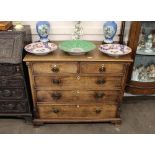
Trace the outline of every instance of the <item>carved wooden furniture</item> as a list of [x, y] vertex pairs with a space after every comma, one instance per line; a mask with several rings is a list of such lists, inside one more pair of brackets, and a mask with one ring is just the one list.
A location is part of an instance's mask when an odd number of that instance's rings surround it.
[[2, 31], [7, 30], [11, 27], [12, 27], [12, 22], [10, 21], [0, 21], [0, 32], [2, 30], [4, 30]]
[[[33, 99], [34, 115], [34, 125], [40, 125], [44, 123], [59, 122], [109, 122], [116, 123], [120, 122], [120, 106], [124, 91], [125, 83], [129, 65], [132, 61], [131, 56], [126, 56], [119, 58], [114, 58], [106, 56], [99, 52], [97, 49], [86, 55], [80, 56], [71, 56], [64, 53], [58, 50], [53, 53], [49, 54], [45, 56], [38, 56], [30, 54], [27, 54], [24, 59], [28, 67], [32, 94]], [[96, 44], [97, 46], [102, 43], [98, 42]]]
[[26, 120], [30, 120], [32, 115], [31, 113], [28, 95], [25, 78], [25, 74], [22, 62], [22, 58], [24, 42], [27, 41], [26, 38], [26, 29], [29, 27], [25, 27], [25, 30], [21, 31], [14, 31], [16, 30], [8, 31], [0, 31], [0, 116], [9, 116], [22, 117], [26, 119]]
[[[150, 71], [154, 72], [154, 80], [150, 81], [151, 80], [141, 80], [143, 77], [140, 76], [146, 76], [144, 70], [139, 74], [138, 75], [138, 80], [133, 79], [134, 76], [134, 79], [136, 75], [134, 71], [135, 69], [139, 68], [139, 72], [140, 71], [140, 67], [143, 67], [143, 65], [145, 70], [148, 66], [147, 72], [147, 75], [149, 75], [149, 66], [153, 64], [155, 68], [155, 55], [152, 51], [152, 54], [145, 51], [146, 50], [145, 43], [147, 41], [148, 35], [152, 34], [153, 36], [154, 37], [155, 37], [154, 33], [155, 33], [155, 22], [137, 22], [135, 21], [131, 23], [130, 30], [128, 46], [132, 48], [133, 52], [132, 53], [132, 57], [134, 60], [134, 62], [130, 67], [127, 84], [126, 88], [126, 92], [131, 93], [131, 94], [146, 95], [155, 94], [155, 69], [154, 71], [152, 70]], [[153, 45], [152, 49], [155, 50], [154, 42]], [[155, 38], [151, 41], [155, 42]], [[142, 46], [142, 48], [139, 47]]]

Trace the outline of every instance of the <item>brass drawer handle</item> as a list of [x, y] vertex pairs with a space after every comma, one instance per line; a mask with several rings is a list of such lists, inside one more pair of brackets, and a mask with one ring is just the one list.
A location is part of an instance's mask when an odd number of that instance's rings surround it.
[[52, 112], [57, 113], [61, 112], [60, 111], [59, 109], [55, 108], [54, 109], [53, 107]]
[[104, 93], [100, 92], [96, 92], [94, 96], [96, 98], [102, 98], [106, 95]]
[[100, 84], [98, 85], [103, 84], [106, 82], [104, 79], [100, 79], [96, 81], [96, 84]]
[[99, 109], [96, 109], [96, 114], [102, 113], [100, 112], [103, 110]]
[[52, 80], [53, 84], [60, 84], [61, 82], [61, 80], [59, 79], [54, 79]]
[[59, 72], [59, 67], [58, 69], [57, 65], [54, 65], [51, 70], [54, 72]]
[[62, 97], [61, 93], [52, 93], [51, 95], [54, 100], [58, 100]]
[[99, 67], [99, 72], [105, 72], [106, 69], [104, 65], [105, 64], [101, 65], [100, 69]]

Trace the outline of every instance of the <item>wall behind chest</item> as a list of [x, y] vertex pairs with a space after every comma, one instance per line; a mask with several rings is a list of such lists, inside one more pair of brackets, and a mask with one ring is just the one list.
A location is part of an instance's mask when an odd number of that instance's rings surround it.
[[[72, 34], [74, 31], [74, 25], [77, 23], [74, 21], [50, 21], [51, 27], [50, 34], [49, 36], [50, 40], [65, 40], [72, 39]], [[82, 24], [84, 31], [83, 39], [90, 40], [102, 41], [103, 39], [103, 27], [104, 21], [82, 21]], [[32, 36], [33, 41], [35, 41], [39, 40], [39, 38], [36, 31], [36, 21], [23, 21], [22, 24], [25, 25], [29, 25], [31, 26], [31, 30]], [[125, 37], [125, 41], [127, 41], [129, 28], [130, 24], [130, 22], [126, 22]], [[116, 40], [120, 39], [119, 38], [118, 35], [120, 34], [121, 22], [119, 21], [117, 21], [118, 28], [117, 33], [115, 39]]]

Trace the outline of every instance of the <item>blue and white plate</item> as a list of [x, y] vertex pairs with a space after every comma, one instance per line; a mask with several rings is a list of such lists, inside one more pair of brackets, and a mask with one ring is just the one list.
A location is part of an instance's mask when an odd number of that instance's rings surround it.
[[100, 45], [99, 49], [101, 52], [110, 56], [117, 57], [125, 55], [130, 53], [131, 52], [132, 52], [131, 48], [125, 45], [117, 44], [102, 44], [104, 45]]
[[45, 55], [51, 52], [52, 52], [57, 49], [57, 45], [53, 43], [47, 42], [48, 43], [39, 42], [35, 42], [37, 43], [32, 43], [25, 46], [25, 50], [30, 53], [37, 55]]

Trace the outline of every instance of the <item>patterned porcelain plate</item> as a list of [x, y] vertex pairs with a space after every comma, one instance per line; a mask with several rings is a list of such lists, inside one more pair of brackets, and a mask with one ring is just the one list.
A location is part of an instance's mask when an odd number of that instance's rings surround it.
[[71, 55], [82, 55], [95, 49], [96, 47], [93, 43], [88, 41], [82, 40], [69, 40], [67, 41], [62, 42], [59, 44], [59, 48], [63, 51], [66, 52]]
[[132, 51], [131, 48], [127, 47], [129, 46], [118, 44], [103, 44], [105, 45], [100, 45], [99, 49], [101, 52], [106, 54], [110, 56], [117, 57], [122, 56], [128, 54]]
[[25, 46], [25, 50], [30, 53], [37, 55], [45, 55], [57, 49], [57, 45], [53, 43], [47, 42], [49, 43], [37, 42], [36, 43], [32, 43]]

